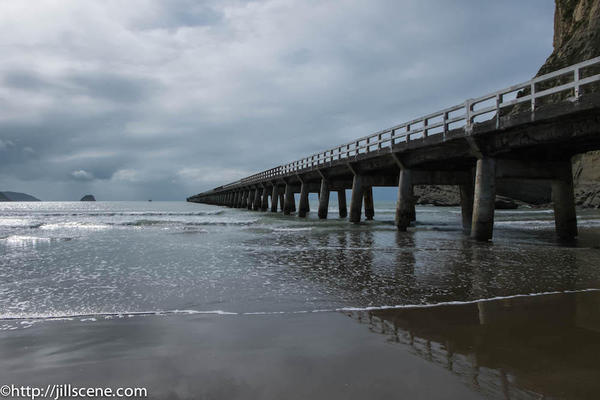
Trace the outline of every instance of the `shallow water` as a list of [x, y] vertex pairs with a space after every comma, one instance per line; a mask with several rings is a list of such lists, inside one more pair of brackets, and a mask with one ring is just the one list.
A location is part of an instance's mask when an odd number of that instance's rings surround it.
[[493, 243], [476, 243], [462, 235], [458, 208], [418, 207], [416, 225], [403, 234], [393, 228], [393, 203], [376, 203], [376, 220], [354, 225], [336, 218], [337, 209], [330, 208], [330, 219], [320, 222], [312, 212], [307, 219], [196, 204], [170, 202], [0, 203], [0, 384], [39, 385], [69, 384], [95, 387], [144, 386], [152, 398], [185, 399], [373, 398], [474, 399], [592, 398], [598, 393], [600, 322], [600, 211], [579, 210], [580, 237], [567, 243], [554, 239], [552, 210], [498, 211]]
[[480, 245], [464, 237], [460, 230], [460, 211], [456, 208], [418, 207], [418, 224], [407, 233], [397, 233], [393, 225], [393, 203], [376, 203], [376, 220], [357, 225], [335, 218], [337, 209], [330, 208], [331, 219], [320, 222], [312, 212], [308, 219], [182, 202], [50, 202], [44, 203], [0, 203], [0, 316], [3, 320], [0, 330], [15, 328], [12, 318], [37, 318], [185, 310], [240, 313], [289, 312], [338, 309], [348, 307], [388, 306], [474, 300], [497, 296], [594, 288], [600, 288], [600, 212], [580, 211], [580, 238], [574, 243], [559, 243], [554, 238], [551, 210], [498, 211], [494, 242]]

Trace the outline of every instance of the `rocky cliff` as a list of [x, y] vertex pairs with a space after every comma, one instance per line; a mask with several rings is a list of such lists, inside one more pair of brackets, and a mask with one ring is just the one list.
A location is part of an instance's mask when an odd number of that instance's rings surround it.
[[[541, 75], [576, 63], [600, 56], [600, 0], [556, 0], [556, 5], [554, 23], [554, 37], [553, 42], [554, 50], [540, 69], [537, 75]], [[575, 183], [576, 201], [579, 206], [600, 208], [600, 150], [573, 157], [573, 170]], [[589, 85], [587, 91], [600, 91], [600, 85]]]
[[554, 51], [539, 70], [537, 75], [545, 74], [556, 70], [600, 55], [600, 0], [556, 0], [556, 5], [554, 21], [554, 36], [553, 43]]

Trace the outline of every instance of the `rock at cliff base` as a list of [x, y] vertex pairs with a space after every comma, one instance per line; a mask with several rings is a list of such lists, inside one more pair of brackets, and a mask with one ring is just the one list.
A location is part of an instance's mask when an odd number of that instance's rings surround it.
[[[417, 185], [414, 189], [415, 196], [417, 197], [417, 204], [422, 205], [447, 206], [460, 206], [460, 194], [457, 186], [445, 185], [437, 185], [423, 186]], [[496, 196], [495, 207], [497, 209], [516, 209], [521, 205], [525, 206], [528, 204], [506, 196], [498, 195]]]
[[83, 196], [80, 201], [96, 201], [95, 197], [93, 195], [89, 194], [88, 194], [84, 196]]
[[501, 210], [516, 209], [520, 206], [519, 205], [516, 201], [508, 197], [496, 195], [495, 206], [495, 208]]
[[416, 185], [414, 188], [414, 193], [417, 198], [417, 204], [422, 205], [449, 206], [456, 206], [460, 204], [460, 194], [457, 186], [445, 185], [430, 185], [426, 186]]

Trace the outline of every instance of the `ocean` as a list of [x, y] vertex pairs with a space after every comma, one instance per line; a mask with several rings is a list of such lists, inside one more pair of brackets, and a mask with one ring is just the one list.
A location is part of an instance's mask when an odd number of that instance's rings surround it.
[[[562, 304], [577, 301], [592, 302], [592, 318], [598, 318], [600, 299], [594, 289], [600, 289], [600, 211], [578, 210], [579, 239], [566, 244], [555, 239], [552, 210], [542, 209], [497, 210], [493, 243], [478, 243], [462, 235], [459, 207], [417, 206], [417, 223], [407, 232], [395, 231], [393, 202], [375, 202], [375, 220], [355, 225], [337, 217], [337, 208], [330, 207], [328, 220], [318, 220], [315, 201], [307, 218], [181, 202], [35, 202], [0, 204], [0, 376], [4, 382], [35, 383], [146, 384], [154, 398], [353, 398], [364, 396], [384, 397], [400, 390], [414, 390], [415, 398], [442, 398], [451, 391], [462, 398], [503, 395], [502, 378], [511, 390], [525, 393], [554, 395], [535, 385], [524, 388], [510, 364], [486, 366], [507, 375], [499, 378], [499, 389], [485, 389], [433, 362], [435, 355], [421, 357], [407, 346], [389, 346], [397, 318], [428, 331], [430, 353], [432, 341], [449, 352], [449, 339], [434, 339], [448, 331], [447, 327], [432, 335], [441, 314], [431, 310], [449, 308], [479, 315], [477, 325], [483, 324], [482, 309], [502, 310], [511, 307], [516, 311], [503, 315], [504, 327], [522, 322], [523, 303], [552, 299], [535, 307], [539, 315], [552, 314]], [[453, 354], [477, 354], [477, 342], [470, 348], [453, 350]], [[395, 363], [409, 375], [395, 377], [388, 371]], [[600, 328], [593, 328], [592, 344], [599, 338]], [[178, 383], [166, 390], [168, 376]], [[372, 333], [384, 329], [385, 341]], [[574, 311], [568, 321], [584, 317]], [[419, 376], [410, 378], [411, 371], [421, 371]], [[338, 374], [323, 371], [338, 368]], [[585, 364], [596, 373], [598, 367]], [[590, 378], [590, 391], [596, 387]]]

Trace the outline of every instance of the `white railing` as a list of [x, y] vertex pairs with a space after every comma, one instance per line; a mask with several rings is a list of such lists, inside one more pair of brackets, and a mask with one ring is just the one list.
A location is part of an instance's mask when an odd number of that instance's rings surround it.
[[[313, 168], [326, 167], [339, 160], [351, 160], [361, 154], [391, 150], [394, 145], [441, 134], [442, 140], [446, 140], [446, 134], [451, 130], [463, 128], [467, 134], [472, 130], [474, 124], [495, 118], [498, 124], [502, 110], [522, 103], [529, 103], [529, 109], [534, 112], [539, 99], [554, 94], [571, 91], [573, 100], [580, 97], [581, 87], [600, 80], [600, 74], [597, 70], [586, 74], [586, 69], [593, 67], [600, 68], [600, 56], [586, 61], [567, 67], [474, 99], [469, 99], [462, 103], [395, 126], [292, 162], [244, 178], [213, 190], [220, 191], [242, 185], [254, 184], [304, 172]], [[529, 91], [526, 95], [516, 96], [522, 90]], [[551, 87], [541, 88], [543, 83]]]

